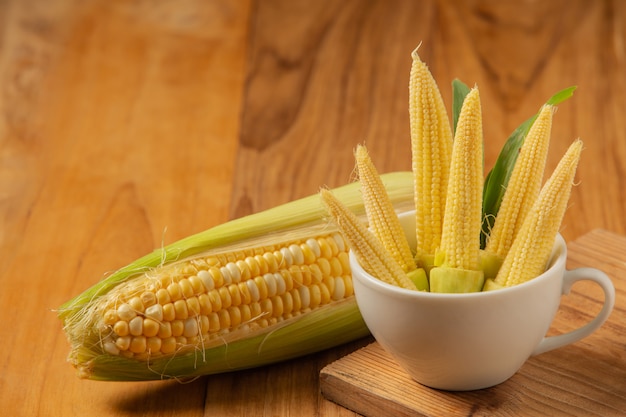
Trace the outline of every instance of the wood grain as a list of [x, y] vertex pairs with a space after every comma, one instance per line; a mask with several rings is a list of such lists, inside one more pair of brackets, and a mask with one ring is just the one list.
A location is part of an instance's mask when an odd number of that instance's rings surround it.
[[0, 335], [6, 347], [0, 358], [0, 410], [12, 416], [133, 415], [191, 416], [210, 415], [355, 415], [320, 396], [318, 373], [326, 365], [363, 345], [363, 341], [272, 367], [178, 383], [97, 383], [79, 380], [65, 358], [69, 348], [53, 310], [109, 273], [155, 248], [227, 220], [317, 192], [320, 186], [342, 185], [353, 178], [352, 148], [365, 141], [380, 172], [409, 170], [408, 115], [408, 77], [411, 50], [422, 41], [420, 53], [438, 81], [449, 109], [451, 80], [456, 77], [480, 87], [485, 121], [485, 167], [489, 170], [508, 134], [556, 91], [577, 84], [576, 97], [561, 105], [555, 119], [548, 171], [576, 136], [585, 140], [585, 149], [562, 232], [569, 242], [598, 227], [626, 236], [626, 125], [622, 113], [626, 105], [626, 4], [618, 0], [563, 0], [504, 2], [493, 0], [354, 0], [350, 2], [289, 0], [168, 0], [0, 0], [0, 251], [0, 305], [3, 311]]
[[[594, 231], [569, 244], [568, 269], [584, 266], [596, 267], [608, 272], [616, 288], [616, 305], [612, 314], [604, 325], [590, 336], [574, 344], [530, 358], [515, 375], [503, 383], [491, 388], [469, 392], [449, 392], [431, 389], [416, 383], [377, 342], [373, 343], [325, 367], [321, 373], [321, 390], [326, 397], [369, 417], [393, 415], [398, 416], [429, 416], [446, 415], [450, 416], [529, 415], [576, 415], [621, 416], [626, 408], [626, 345], [623, 339], [626, 328], [623, 318], [626, 308], [626, 237], [601, 230]], [[563, 297], [560, 309], [548, 334], [561, 334], [579, 327], [590, 321], [603, 305], [603, 294], [597, 285], [584, 281], [576, 283], [568, 296]]]

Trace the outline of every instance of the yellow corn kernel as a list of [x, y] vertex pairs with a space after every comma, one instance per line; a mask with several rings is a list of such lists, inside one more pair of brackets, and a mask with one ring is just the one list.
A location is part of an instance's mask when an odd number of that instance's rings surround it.
[[542, 181], [549, 144], [554, 106], [546, 105], [541, 110], [537, 118], [531, 127], [521, 149], [507, 186], [502, 202], [485, 248], [486, 252], [496, 255], [503, 259], [508, 252], [515, 237], [518, 233], [524, 219], [536, 200], [541, 188]]
[[290, 292], [286, 292], [280, 296], [282, 300], [283, 309], [284, 311], [284, 316], [289, 317], [294, 309], [293, 298]]
[[279, 296], [272, 296], [269, 300], [265, 300], [270, 302], [272, 306], [272, 316], [275, 317], [281, 317], [284, 313], [284, 308], [282, 298]]
[[145, 318], [144, 320], [143, 318], [143, 335], [147, 337], [152, 337], [157, 335], [159, 331], [160, 327], [159, 323], [154, 320], [149, 318]]
[[176, 314], [174, 306], [174, 304], [170, 302], [170, 303], [165, 304], [162, 306], [163, 312], [163, 320], [167, 321], [171, 321], [175, 319]]
[[418, 256], [432, 256], [440, 245], [442, 234], [452, 148], [452, 132], [441, 94], [433, 77], [425, 63], [421, 61], [416, 48], [412, 53], [412, 65], [410, 74], [409, 95], [410, 129], [415, 193], [417, 252]]
[[413, 282], [409, 279], [395, 259], [388, 254], [380, 242], [350, 210], [345, 207], [329, 190], [321, 189], [321, 198], [327, 210], [332, 217], [350, 246], [358, 260], [365, 270], [373, 276], [389, 284], [398, 286], [409, 289], [417, 289]]
[[311, 279], [312, 283], [320, 284], [319, 283], [323, 281], [323, 276], [321, 270], [317, 264], [311, 264], [309, 265], [308, 266], [308, 271], [309, 271], [311, 275]]
[[242, 302], [242, 300], [241, 293], [237, 284], [230, 284], [227, 288], [228, 291], [230, 295], [231, 303], [232, 306], [239, 306]]
[[330, 241], [327, 239], [322, 239], [318, 238], [317, 243], [320, 249], [320, 258], [322, 259], [326, 259], [326, 260], [330, 259], [334, 256], [333, 253], [333, 248], [331, 245]]
[[167, 290], [172, 301], [177, 301], [181, 299], [182, 297], [182, 290], [177, 282], [174, 282], [169, 285], [168, 284]]
[[262, 276], [256, 276], [251, 282], [255, 283], [250, 285], [252, 285], [256, 284], [256, 287], [259, 294], [259, 299], [264, 299], [268, 297], [269, 291], [268, 289], [267, 282]]
[[210, 291], [209, 290], [208, 295], [209, 299], [211, 303], [211, 307], [212, 311], [218, 311], [222, 309], [222, 300], [218, 290], [214, 289]]
[[175, 352], [176, 350], [176, 339], [173, 337], [167, 337], [162, 339], [161, 348], [161, 353], [166, 354], [170, 354]]
[[309, 286], [309, 290], [310, 302], [309, 307], [314, 308], [318, 307], [322, 302], [322, 295], [320, 285], [316, 284]]
[[304, 260], [304, 264], [310, 265], [310, 264], [314, 263], [317, 258], [317, 257], [312, 249], [308, 244], [304, 243], [299, 245], [302, 252]]
[[332, 271], [330, 262], [328, 259], [324, 258], [320, 258], [317, 260], [317, 264], [323, 276], [331, 276], [331, 271]]
[[582, 141], [577, 140], [572, 143], [548, 180], [543, 186], [535, 203], [528, 214], [503, 263], [495, 279], [495, 283], [504, 287], [516, 285], [527, 281], [543, 273], [549, 260], [554, 241], [566, 209], [582, 148]]
[[277, 292], [277, 288], [276, 281], [273, 274], [266, 273], [268, 274], [264, 274], [262, 278], [265, 282], [267, 289], [267, 297], [271, 297], [275, 296]]
[[218, 314], [215, 312], [211, 312], [207, 317], [209, 321], [209, 331], [214, 334], [219, 332], [220, 328], [220, 320]]
[[202, 335], [207, 335], [209, 331], [210, 327], [209, 320], [207, 316], [203, 315], [204, 316], [200, 316], [200, 330]]
[[201, 310], [200, 304], [198, 298], [194, 296], [186, 300], [187, 308], [188, 313], [189, 317], [195, 317], [199, 315]]
[[224, 283], [224, 278], [219, 268], [215, 266], [212, 266], [208, 271], [213, 283], [213, 287], [220, 287], [225, 284]]
[[288, 251], [289, 251], [292, 257], [294, 266], [295, 265], [303, 265], [305, 262], [305, 257], [301, 247], [297, 244], [293, 244], [288, 247]]
[[327, 304], [332, 300], [330, 291], [328, 287], [322, 283], [317, 286], [320, 288], [321, 302], [322, 305]]
[[156, 295], [157, 301], [160, 305], [164, 305], [172, 301], [168, 291], [162, 288], [157, 290]]
[[293, 305], [293, 311], [297, 312], [302, 310], [302, 301], [300, 295], [300, 293], [298, 289], [294, 289], [289, 292], [291, 296]]
[[142, 335], [143, 331], [143, 318], [139, 316], [134, 317], [129, 323], [129, 333], [133, 336], [138, 336]]
[[262, 275], [269, 272], [269, 266], [264, 257], [258, 254], [253, 257], [252, 257], [259, 267], [259, 275]]
[[193, 289], [193, 293], [196, 295], [201, 294], [206, 290], [202, 281], [199, 277], [195, 275], [189, 278], [188, 279], [189, 283], [190, 283]]
[[205, 315], [207, 315], [213, 311], [211, 301], [209, 295], [205, 293], [198, 295], [198, 300], [200, 307], [200, 314], [204, 316]]
[[125, 351], [129, 349], [131, 341], [131, 336], [125, 336], [119, 337], [115, 340], [115, 344], [118, 349], [122, 351]]
[[185, 319], [183, 323], [183, 336], [188, 338], [192, 337], [197, 336], [199, 331], [198, 320], [195, 318], [190, 317], [186, 319]]
[[162, 321], [163, 319], [163, 306], [160, 304], [153, 304], [146, 309], [145, 313], [145, 317], [150, 318], [158, 322]]
[[356, 147], [355, 156], [359, 179], [361, 186], [364, 204], [369, 225], [374, 234], [380, 241], [385, 249], [396, 261], [406, 273], [417, 268], [407, 240], [392, 203], [388, 196], [381, 179], [369, 155], [365, 146], [360, 145]]
[[128, 303], [133, 310], [138, 314], [143, 313], [144, 309], [144, 307], [143, 303], [140, 298], [141, 297], [132, 297], [128, 302]]
[[342, 279], [344, 283], [345, 293], [344, 292], [344, 297], [349, 297], [353, 295], [354, 294], [354, 290], [353, 283], [351, 277], [352, 276], [343, 276]]
[[127, 321], [119, 320], [121, 321], [116, 322], [113, 327], [113, 331], [119, 336], [125, 336], [129, 334], [129, 326]]
[[147, 347], [146, 342], [146, 338], [143, 336], [136, 336], [131, 339], [131, 340], [129, 348], [130, 352], [134, 353], [136, 354], [145, 352]]
[[156, 297], [155, 292], [149, 291], [145, 291], [147, 292], [142, 293], [140, 297], [140, 299], [145, 308], [148, 308], [156, 303]]
[[183, 334], [184, 328], [184, 324], [182, 320], [177, 319], [172, 321], [171, 322], [171, 328], [172, 336], [177, 337], [181, 336]]
[[435, 266], [430, 273], [431, 292], [461, 292], [478, 291], [482, 289], [484, 279], [479, 260], [481, 223], [483, 160], [482, 151], [483, 145], [482, 120], [479, 91], [477, 88], [473, 88], [466, 97], [461, 110], [455, 136], [444, 217], [441, 245], [435, 256]]
[[344, 297], [346, 292], [345, 285], [342, 277], [337, 277], [333, 278], [332, 277], [333, 283], [327, 286], [331, 295], [331, 298], [334, 300], [340, 299]]
[[103, 317], [104, 317], [104, 324], [108, 325], [112, 325], [116, 323], [119, 319], [119, 317], [117, 311], [113, 310], [107, 310]]
[[185, 300], [178, 300], [174, 302], [175, 318], [178, 320], [183, 320], [187, 318], [188, 317], [188, 313], [187, 304]]
[[162, 343], [162, 339], [158, 337], [148, 337], [146, 340], [146, 350], [151, 353], [157, 353], [161, 351]]
[[252, 295], [246, 281], [237, 284], [237, 287], [240, 294], [240, 300], [239, 304], [247, 305], [251, 303], [252, 301]]
[[184, 278], [182, 278], [178, 283], [181, 289], [182, 295], [185, 299], [192, 297], [194, 294], [194, 290], [191, 284], [188, 279]]
[[159, 331], [157, 335], [159, 337], [162, 339], [168, 338], [168, 337], [172, 336], [172, 332], [171, 323], [169, 322], [163, 322], [159, 323]]
[[328, 290], [331, 295], [334, 291], [335, 287], [335, 283], [336, 277], [330, 276], [331, 275], [326, 275], [322, 283]]
[[230, 263], [235, 265], [239, 271], [240, 278], [240, 282], [244, 282], [251, 278], [252, 274], [250, 269], [248, 265], [245, 261], [241, 260], [237, 260], [233, 263]]
[[[129, 321], [137, 315], [135, 311], [133, 310], [129, 304], [124, 303], [119, 306], [116, 311], [117, 316], [122, 320]], [[104, 315], [105, 319], [105, 323], [108, 319], [108, 317], [113, 317], [112, 312], [108, 312]]]
[[239, 326], [240, 325], [242, 321], [242, 317], [241, 310], [239, 307], [232, 306], [228, 308], [228, 312], [230, 316], [231, 322], [231, 327], [235, 328]]
[[232, 305], [232, 298], [230, 292], [227, 288], [232, 284], [227, 284], [225, 280], [225, 285], [228, 285], [222, 287], [218, 289], [218, 293], [221, 301], [222, 309], [226, 309]]

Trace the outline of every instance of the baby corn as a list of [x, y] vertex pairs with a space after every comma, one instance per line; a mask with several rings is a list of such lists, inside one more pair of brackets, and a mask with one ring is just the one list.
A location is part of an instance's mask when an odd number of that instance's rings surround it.
[[486, 277], [493, 278], [509, 250], [527, 214], [536, 200], [541, 188], [549, 144], [554, 106], [544, 105], [537, 118], [531, 127], [522, 147], [513, 170], [492, 230], [488, 238], [483, 257], [483, 265]]
[[332, 217], [363, 269], [373, 276], [389, 284], [408, 289], [417, 289], [415, 285], [409, 278], [400, 265], [385, 249], [383, 245], [358, 217], [347, 207], [336, 198], [330, 190], [322, 189], [320, 194], [327, 211]]
[[433, 265], [435, 252], [441, 243], [441, 239], [452, 148], [452, 134], [449, 121], [439, 89], [427, 66], [420, 60], [417, 49], [412, 52], [412, 65], [410, 75], [409, 93], [410, 131], [412, 155], [412, 168], [414, 176], [416, 220], [417, 256], [422, 266], [428, 271]]
[[494, 281], [488, 280], [484, 289], [493, 289], [515, 285], [525, 282], [543, 273], [549, 260], [554, 241], [566, 209], [582, 148], [582, 141], [576, 140], [569, 148], [542, 189], [536, 201], [525, 220], [506, 257]]
[[384, 248], [395, 260], [414, 283], [421, 290], [428, 290], [428, 282], [424, 268], [417, 268], [411, 249], [392, 203], [388, 196], [382, 181], [364, 145], [359, 145], [356, 149], [355, 154], [356, 164], [360, 181], [365, 209], [370, 229], [382, 244]]
[[473, 292], [482, 290], [484, 276], [479, 264], [483, 167], [482, 146], [483, 139], [481, 106], [478, 88], [473, 88], [464, 101], [455, 135], [443, 226], [441, 245], [435, 257], [435, 266], [430, 272], [430, 284], [431, 292]]

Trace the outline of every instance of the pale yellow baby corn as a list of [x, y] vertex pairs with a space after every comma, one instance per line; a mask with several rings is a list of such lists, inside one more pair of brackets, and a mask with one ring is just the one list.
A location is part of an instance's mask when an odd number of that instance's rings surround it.
[[502, 259], [506, 256], [515, 237], [518, 233], [524, 219], [536, 200], [541, 188], [549, 144], [554, 106], [544, 105], [537, 118], [531, 127], [521, 149], [507, 186], [502, 202], [485, 248], [486, 253], [493, 254]]
[[385, 248], [396, 260], [406, 273], [416, 268], [415, 262], [408, 243], [394, 208], [386, 193], [384, 186], [365, 146], [359, 144], [355, 151], [355, 157], [364, 205], [370, 229], [381, 242]]
[[417, 266], [407, 239], [392, 203], [388, 196], [382, 180], [369, 155], [365, 146], [359, 144], [355, 151], [356, 164], [361, 185], [363, 200], [369, 227], [388, 253], [392, 256], [404, 271], [420, 290], [428, 290], [428, 281], [425, 271]]
[[452, 148], [452, 132], [441, 94], [433, 77], [425, 63], [421, 61], [416, 49], [412, 54], [413, 61], [410, 74], [409, 96], [410, 130], [415, 192], [417, 255], [423, 266], [429, 269], [432, 265], [435, 252], [441, 243], [441, 239]]
[[383, 245], [361, 220], [334, 196], [332, 192], [323, 188], [320, 193], [323, 204], [335, 222], [363, 269], [371, 275], [386, 283], [408, 289], [417, 289], [415, 285], [409, 278], [400, 265], [385, 249]]
[[561, 160], [553, 173], [541, 190], [539, 196], [525, 220], [506, 257], [495, 280], [495, 284], [489, 279], [484, 289], [492, 289], [516, 285], [532, 279], [544, 272], [553, 247], [555, 238], [563, 218], [568, 202], [575, 174], [582, 149], [582, 141], [576, 140], [569, 148]]
[[479, 263], [481, 220], [483, 164], [482, 149], [483, 145], [482, 118], [479, 92], [478, 88], [473, 88], [466, 97], [462, 107], [455, 135], [443, 226], [441, 245], [435, 256], [435, 267], [430, 272], [430, 284], [431, 292], [461, 292], [480, 291], [483, 285], [484, 276]]

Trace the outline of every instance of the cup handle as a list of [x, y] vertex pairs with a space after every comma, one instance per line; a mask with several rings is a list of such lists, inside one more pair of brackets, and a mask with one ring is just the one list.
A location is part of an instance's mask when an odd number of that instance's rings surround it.
[[563, 280], [562, 294], [569, 295], [572, 286], [576, 281], [583, 280], [595, 281], [602, 289], [604, 293], [604, 303], [602, 309], [595, 318], [583, 326], [567, 333], [555, 336], [544, 337], [532, 353], [531, 356], [537, 355], [552, 350], [575, 342], [591, 334], [607, 320], [614, 306], [615, 298], [615, 289], [609, 277], [603, 272], [594, 268], [580, 268], [565, 272]]

